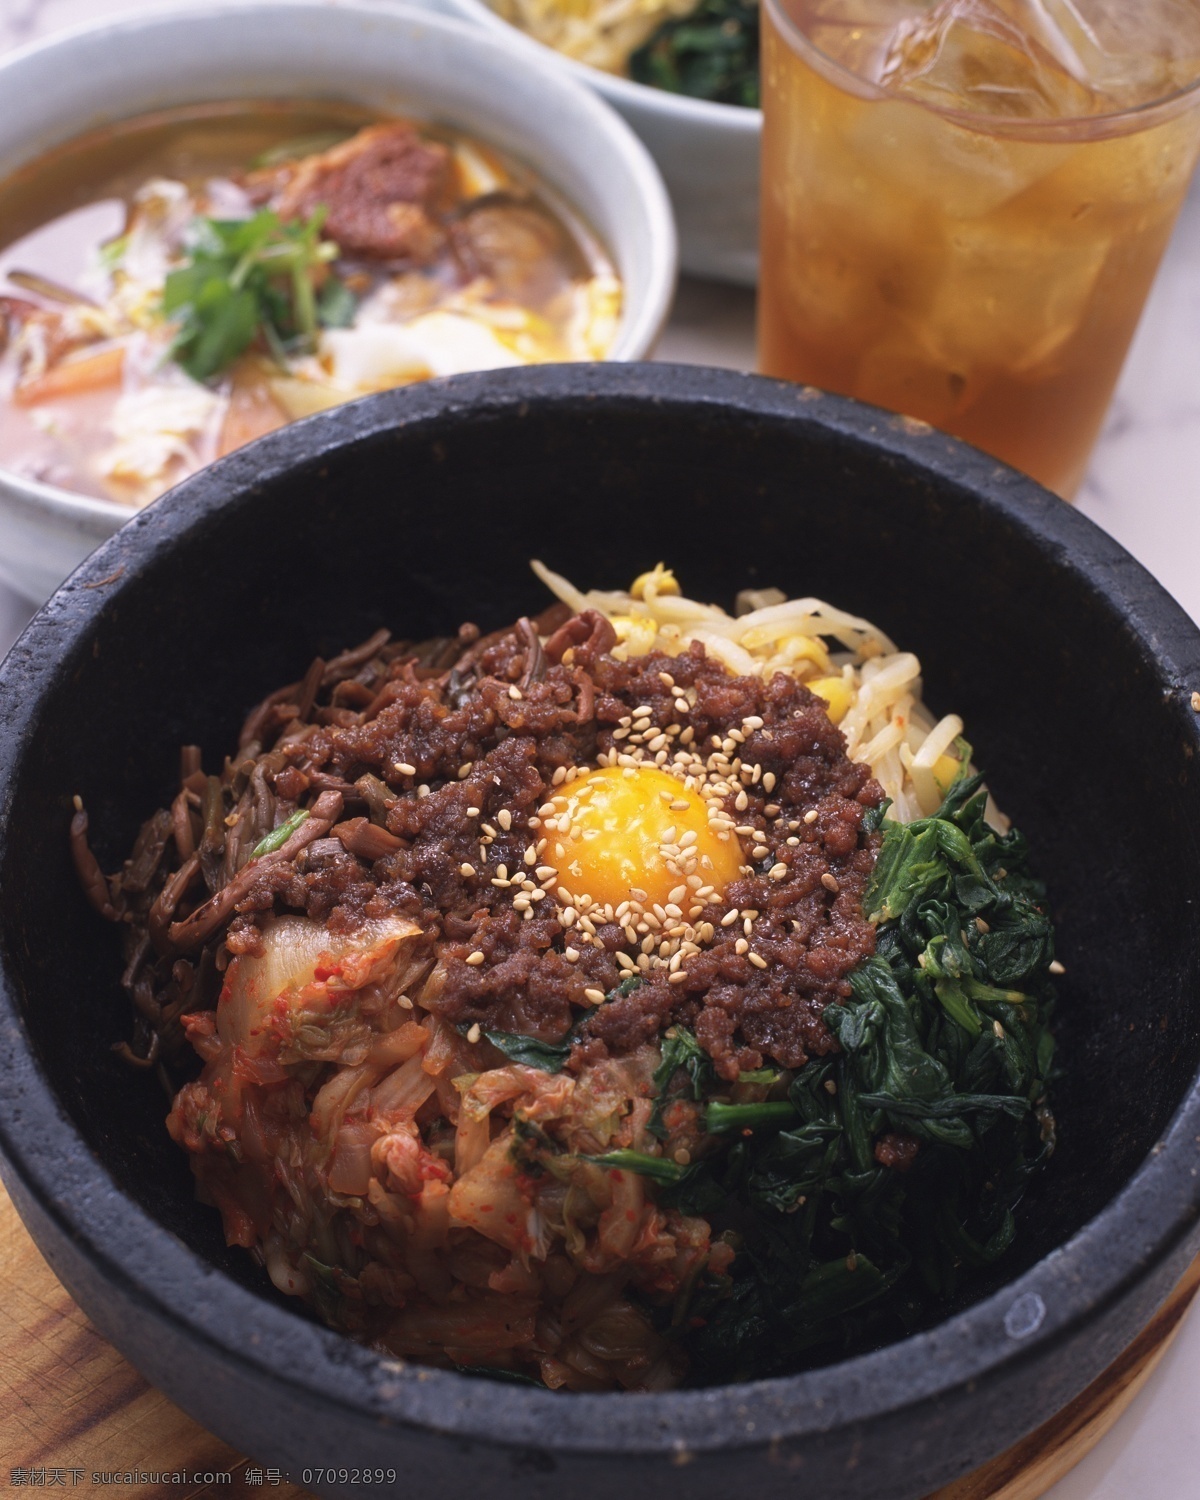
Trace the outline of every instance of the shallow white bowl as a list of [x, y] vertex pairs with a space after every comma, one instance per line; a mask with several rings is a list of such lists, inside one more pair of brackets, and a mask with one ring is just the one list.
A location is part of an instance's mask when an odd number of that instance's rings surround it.
[[[611, 359], [636, 360], [649, 354], [669, 313], [676, 276], [676, 236], [667, 194], [654, 163], [628, 126], [595, 95], [514, 38], [494, 35], [427, 9], [361, 0], [227, 0], [202, 7], [144, 12], [68, 32], [9, 56], [0, 66], [0, 179], [55, 146], [97, 126], [158, 108], [217, 100], [265, 98], [331, 98], [427, 119], [472, 133], [521, 159], [578, 209], [606, 243], [625, 286], [625, 306]], [[0, 467], [0, 576], [28, 598], [40, 601], [98, 544], [132, 515], [129, 508], [27, 480]]]
[[564, 56], [523, 33], [496, 14], [485, 0], [438, 0], [442, 9], [471, 21], [493, 35], [516, 37], [529, 56], [552, 57], [557, 65], [593, 88], [621, 113], [645, 143], [661, 169], [671, 197], [679, 229], [681, 266], [685, 272], [750, 286], [756, 284], [758, 269], [759, 162], [762, 122], [761, 110], [694, 99], [619, 78]]

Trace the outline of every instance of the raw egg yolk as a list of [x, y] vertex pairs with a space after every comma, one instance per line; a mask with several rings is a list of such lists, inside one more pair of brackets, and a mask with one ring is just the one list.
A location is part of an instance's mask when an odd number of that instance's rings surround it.
[[680, 900], [689, 873], [699, 877], [700, 887], [711, 886], [718, 895], [740, 874], [744, 855], [733, 831], [718, 833], [709, 826], [705, 800], [668, 773], [652, 767], [595, 769], [566, 785], [552, 797], [559, 833], [548, 830], [544, 859], [556, 869], [560, 883], [575, 897], [586, 896], [599, 905], [616, 906], [632, 897], [646, 906]]

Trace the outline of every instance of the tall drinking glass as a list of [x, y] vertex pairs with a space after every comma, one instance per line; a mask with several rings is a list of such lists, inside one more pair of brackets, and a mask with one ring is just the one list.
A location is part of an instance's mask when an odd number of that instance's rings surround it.
[[764, 154], [758, 363], [764, 372], [846, 394], [930, 422], [1021, 468], [1069, 499], [1077, 488], [1200, 150], [1200, 0], [763, 0]]

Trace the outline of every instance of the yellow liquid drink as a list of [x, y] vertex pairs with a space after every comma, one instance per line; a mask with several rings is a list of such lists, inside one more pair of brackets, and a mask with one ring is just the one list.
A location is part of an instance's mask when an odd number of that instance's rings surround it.
[[758, 361], [763, 372], [842, 393], [927, 421], [1022, 469], [1068, 499], [1079, 483], [1200, 150], [1200, 0], [764, 0], [763, 85], [765, 119]]

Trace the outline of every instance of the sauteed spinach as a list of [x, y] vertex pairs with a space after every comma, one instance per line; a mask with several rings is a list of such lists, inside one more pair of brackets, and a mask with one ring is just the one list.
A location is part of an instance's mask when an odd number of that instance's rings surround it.
[[[878, 925], [877, 953], [851, 976], [853, 995], [823, 1013], [840, 1050], [812, 1060], [783, 1088], [762, 1077], [771, 1096], [757, 1103], [709, 1102], [705, 1125], [729, 1143], [688, 1165], [629, 1151], [599, 1159], [655, 1178], [660, 1204], [709, 1217], [739, 1251], [727, 1277], [709, 1279], [676, 1316], [696, 1377], [711, 1381], [763, 1376], [790, 1368], [808, 1351], [823, 1345], [848, 1345], [913, 1324], [932, 1301], [945, 1300], [971, 1270], [995, 1262], [1013, 1240], [1015, 1207], [1053, 1145], [1053, 1124], [1044, 1100], [1054, 1047], [1051, 1032], [1053, 935], [1020, 833], [997, 834], [984, 820], [986, 795], [978, 776], [955, 785], [936, 815], [906, 826], [873, 814], [884, 836], [866, 905]], [[664, 1050], [654, 1121], [672, 1098], [704, 1099], [722, 1091], [707, 1059], [688, 1032], [678, 1027]]]
[[759, 105], [759, 12], [757, 0], [702, 0], [688, 15], [665, 22], [630, 59], [630, 75], [634, 80], [655, 87], [721, 103], [753, 107]]

